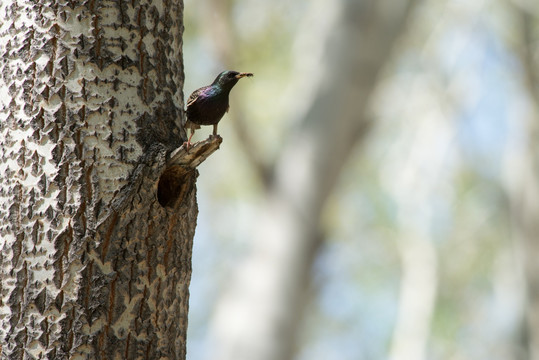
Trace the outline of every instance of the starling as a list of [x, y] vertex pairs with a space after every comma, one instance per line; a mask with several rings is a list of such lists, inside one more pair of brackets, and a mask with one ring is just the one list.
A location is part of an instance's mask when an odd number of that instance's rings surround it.
[[185, 127], [191, 129], [191, 133], [186, 144], [188, 150], [191, 143], [191, 139], [196, 129], [200, 129], [200, 125], [213, 125], [213, 136], [217, 136], [217, 127], [219, 122], [229, 108], [229, 93], [236, 83], [243, 77], [252, 77], [253, 73], [241, 73], [234, 71], [223, 71], [217, 77], [212, 84], [196, 90], [188, 97], [186, 111], [187, 119]]

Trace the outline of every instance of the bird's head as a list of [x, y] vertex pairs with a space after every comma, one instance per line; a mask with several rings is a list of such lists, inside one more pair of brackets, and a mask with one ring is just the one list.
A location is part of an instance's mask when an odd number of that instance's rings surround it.
[[214, 81], [212, 85], [219, 85], [221, 88], [229, 90], [243, 77], [251, 77], [254, 75], [251, 73], [242, 73], [234, 71], [222, 71], [217, 77]]

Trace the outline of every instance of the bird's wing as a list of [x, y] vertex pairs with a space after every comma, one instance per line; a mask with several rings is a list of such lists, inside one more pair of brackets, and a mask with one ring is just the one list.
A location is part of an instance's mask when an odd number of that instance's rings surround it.
[[186, 106], [188, 107], [194, 103], [202, 92], [204, 91], [206, 87], [202, 87], [194, 91], [189, 97], [187, 101], [187, 105]]

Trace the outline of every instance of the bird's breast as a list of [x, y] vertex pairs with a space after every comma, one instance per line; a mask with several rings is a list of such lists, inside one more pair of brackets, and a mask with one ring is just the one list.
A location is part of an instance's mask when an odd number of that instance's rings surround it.
[[210, 125], [217, 124], [224, 115], [228, 107], [228, 96], [202, 96], [204, 95], [198, 97], [196, 101], [187, 108], [187, 117], [191, 122], [202, 125]]

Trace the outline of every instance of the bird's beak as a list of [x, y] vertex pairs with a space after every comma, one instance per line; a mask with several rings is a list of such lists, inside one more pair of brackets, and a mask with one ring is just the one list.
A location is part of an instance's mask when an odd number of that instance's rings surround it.
[[255, 76], [251, 73], [247, 73], [243, 72], [245, 73], [240, 73], [237, 75], [236, 76], [237, 79], [240, 79], [244, 77], [251, 77]]

